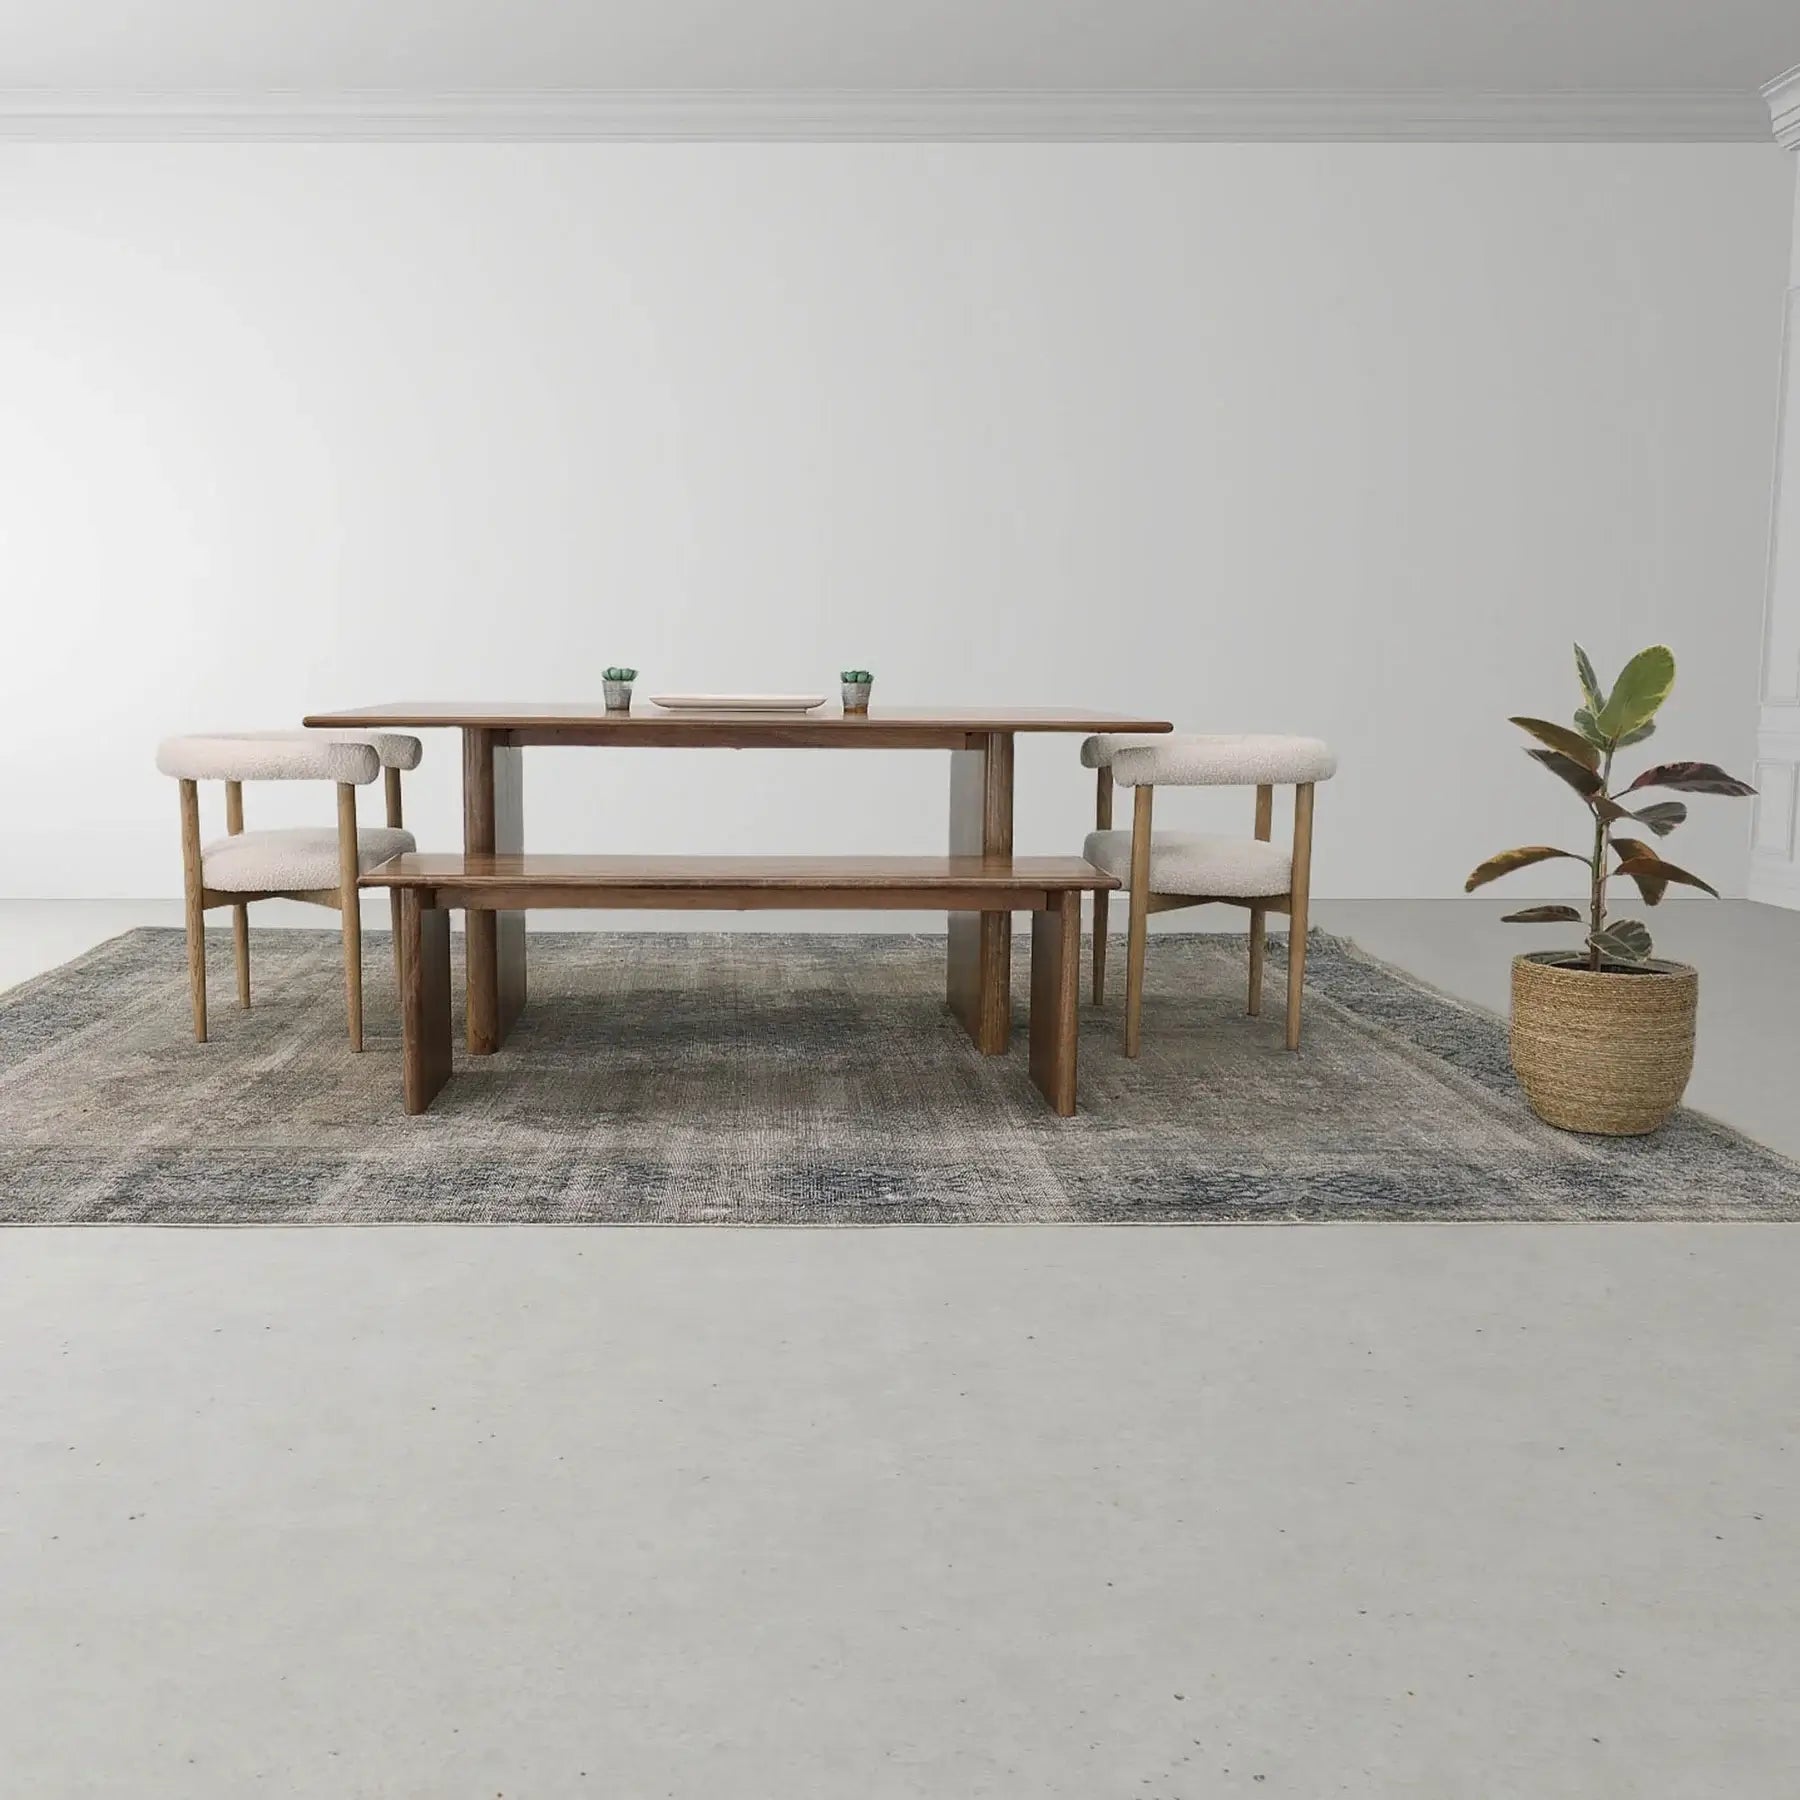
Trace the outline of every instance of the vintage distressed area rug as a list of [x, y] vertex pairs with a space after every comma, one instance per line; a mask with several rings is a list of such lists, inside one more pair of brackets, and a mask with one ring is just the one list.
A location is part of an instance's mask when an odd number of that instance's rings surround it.
[[1684, 1113], [1654, 1139], [1609, 1141], [1561, 1135], [1529, 1114], [1507, 1068], [1504, 1026], [1323, 935], [1311, 951], [1305, 1051], [1290, 1057], [1280, 1043], [1280, 945], [1272, 945], [1269, 1013], [1244, 1017], [1242, 937], [1163, 936], [1152, 946], [1143, 1055], [1130, 1063], [1119, 1052], [1120, 1002], [1083, 1010], [1079, 1118], [1057, 1121], [1026, 1079], [1022, 1033], [1009, 1057], [982, 1058], [942, 1005], [942, 939], [920, 936], [711, 933], [533, 935], [530, 1006], [504, 1052], [457, 1060], [457, 1075], [426, 1117], [403, 1115], [390, 941], [369, 933], [367, 1050], [352, 1056], [345, 1041], [339, 943], [335, 932], [267, 931], [254, 936], [255, 1008], [236, 1009], [227, 936], [209, 942], [214, 1041], [192, 1043], [182, 934], [136, 930], [0, 997], [0, 1223], [341, 1224], [429, 1222], [747, 1224], [1283, 1222], [1356, 1220], [1781, 1219], [1800, 1217], [1800, 1168], [1709, 1120]]

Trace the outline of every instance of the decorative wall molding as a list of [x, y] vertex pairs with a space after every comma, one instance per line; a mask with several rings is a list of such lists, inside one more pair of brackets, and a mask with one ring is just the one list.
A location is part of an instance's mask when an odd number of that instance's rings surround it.
[[1765, 89], [1769, 112], [1752, 93], [1355, 94], [1288, 91], [1033, 91], [601, 92], [79, 93], [0, 90], [0, 140], [65, 141], [535, 140], [900, 141], [1766, 141], [1772, 112], [1800, 135], [1800, 70]]
[[1790, 541], [1789, 530], [1800, 515], [1800, 287], [1789, 288], [1781, 347], [1774, 487], [1769, 544], [1755, 774], [1750, 778], [1759, 791], [1753, 807], [1752, 846], [1747, 892], [1752, 900], [1800, 909], [1800, 653], [1795, 647], [1800, 625], [1800, 542]]
[[1791, 150], [1800, 150], [1800, 64], [1764, 86], [1762, 93], [1767, 103], [1777, 143]]

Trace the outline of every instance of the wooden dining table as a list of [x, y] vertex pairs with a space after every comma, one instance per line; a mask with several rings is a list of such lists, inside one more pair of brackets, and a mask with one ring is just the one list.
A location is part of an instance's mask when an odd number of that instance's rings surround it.
[[[950, 759], [948, 850], [953, 855], [1011, 857], [1013, 850], [1014, 746], [1018, 734], [1160, 733], [1172, 730], [1170, 721], [1076, 708], [872, 706], [867, 713], [665, 709], [643, 704], [618, 712], [595, 703], [398, 701], [307, 714], [306, 727], [349, 729], [456, 729], [462, 734], [463, 850], [473, 856], [524, 852], [523, 752], [528, 746], [949, 751]], [[950, 913], [945, 992], [950, 1006], [983, 1053], [999, 1054], [1008, 1048], [1011, 1022], [1011, 919], [1007, 913]], [[525, 1004], [527, 989], [525, 914], [521, 912], [471, 913], [466, 922], [466, 1044], [475, 1055], [499, 1050]]]

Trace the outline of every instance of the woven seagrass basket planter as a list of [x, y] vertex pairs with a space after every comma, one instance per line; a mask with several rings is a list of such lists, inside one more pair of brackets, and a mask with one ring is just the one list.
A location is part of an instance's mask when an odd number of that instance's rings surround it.
[[1600, 971], [1558, 965], [1559, 953], [1541, 953], [1513, 959], [1511, 1061], [1531, 1107], [1548, 1123], [1570, 1131], [1610, 1135], [1640, 1135], [1657, 1129], [1678, 1105], [1692, 1072], [1699, 977], [1691, 966], [1650, 962], [1639, 972]]

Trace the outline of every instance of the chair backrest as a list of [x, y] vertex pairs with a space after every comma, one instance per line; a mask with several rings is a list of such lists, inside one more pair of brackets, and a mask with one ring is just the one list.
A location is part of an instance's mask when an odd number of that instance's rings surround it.
[[422, 742], [416, 736], [391, 732], [358, 730], [353, 728], [315, 728], [306, 732], [307, 736], [349, 743], [366, 743], [376, 750], [382, 767], [409, 771], [418, 767], [422, 758]]
[[1104, 734], [1086, 737], [1080, 748], [1081, 766], [1096, 770], [1110, 767], [1115, 756], [1122, 750], [1153, 745], [1165, 741], [1167, 734]]
[[1196, 785], [1252, 786], [1305, 784], [1329, 780], [1336, 771], [1336, 756], [1324, 742], [1315, 738], [1252, 734], [1219, 735], [1170, 734], [1116, 752], [1111, 765], [1114, 779], [1121, 786]]
[[267, 780], [321, 780], [360, 785], [375, 781], [383, 765], [376, 749], [364, 736], [345, 741], [315, 731], [219, 733], [166, 738], [158, 747], [156, 762], [161, 773], [186, 780], [262, 781]]

